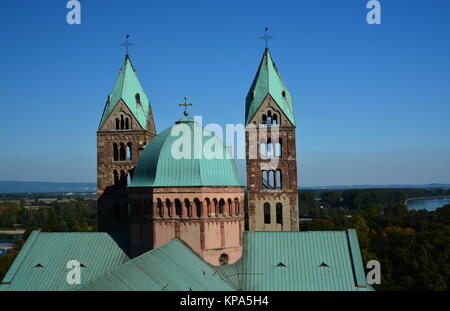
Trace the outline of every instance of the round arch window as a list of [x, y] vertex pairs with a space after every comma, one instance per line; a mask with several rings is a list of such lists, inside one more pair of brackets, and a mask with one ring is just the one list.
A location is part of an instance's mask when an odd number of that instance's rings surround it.
[[228, 259], [229, 259], [227, 254], [223, 253], [225, 254], [220, 255], [219, 259], [219, 263], [222, 265], [224, 265], [228, 264]]

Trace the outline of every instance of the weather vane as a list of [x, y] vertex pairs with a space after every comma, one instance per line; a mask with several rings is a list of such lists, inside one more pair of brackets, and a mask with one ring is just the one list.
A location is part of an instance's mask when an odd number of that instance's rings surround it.
[[126, 36], [126, 41], [120, 45], [123, 46], [126, 48], [126, 54], [128, 57], [128, 51], [130, 46], [134, 45], [133, 43], [129, 42], [129, 38], [130, 36], [128, 33]]
[[271, 37], [268, 33], [269, 28], [267, 27], [265, 27], [265, 35], [259, 38], [266, 41], [265, 42], [266, 48], [268, 48], [268, 41], [274, 37], [272, 35]]
[[188, 116], [189, 115], [188, 106], [192, 106], [192, 103], [188, 103], [188, 101], [186, 100], [188, 100], [186, 96], [184, 98], [184, 103], [180, 104], [179, 105], [179, 106], [183, 106], [185, 107], [184, 114], [186, 116]]

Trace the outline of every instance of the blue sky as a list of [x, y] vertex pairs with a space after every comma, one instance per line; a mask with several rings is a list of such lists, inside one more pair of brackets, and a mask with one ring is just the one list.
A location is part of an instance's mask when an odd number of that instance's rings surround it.
[[2, 121], [0, 125], [0, 180], [91, 182], [96, 181], [96, 131], [107, 96], [113, 87], [125, 52], [120, 45], [125, 34], [130, 33], [135, 44], [130, 51], [134, 66], [151, 101], [158, 132], [170, 126], [182, 115], [178, 105], [186, 94], [194, 104], [192, 113], [203, 116], [205, 123], [232, 123], [244, 121], [245, 98], [263, 53], [264, 42], [258, 39], [268, 25], [274, 38], [270, 43], [271, 53], [293, 97], [297, 126], [297, 143], [300, 186], [362, 184], [401, 184], [450, 183], [450, 1], [446, 0], [382, 0], [382, 25], [366, 24], [366, 0], [327, 1], [155, 1], [139, 0], [121, 1], [79, 0], [82, 7], [82, 25], [67, 25], [66, 20], [66, 0], [41, 1], [2, 1], [0, 5], [0, 33], [2, 44], [0, 51], [1, 78], [0, 101]]

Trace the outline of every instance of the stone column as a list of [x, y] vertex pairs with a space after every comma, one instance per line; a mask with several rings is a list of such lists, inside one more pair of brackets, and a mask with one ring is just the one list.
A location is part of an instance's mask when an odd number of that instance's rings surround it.
[[170, 216], [168, 214], [167, 216], [166, 205], [162, 200], [161, 203], [161, 213], [163, 218]]
[[182, 202], [181, 200], [182, 216], [184, 218], [186, 218], [188, 215], [187, 207], [184, 200]]
[[202, 218], [207, 217], [208, 217], [208, 207], [206, 199], [205, 201], [204, 199], [201, 203], [201, 216]]

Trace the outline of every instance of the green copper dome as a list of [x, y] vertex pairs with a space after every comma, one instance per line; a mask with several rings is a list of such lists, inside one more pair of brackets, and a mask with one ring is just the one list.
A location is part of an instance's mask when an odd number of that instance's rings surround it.
[[[130, 187], [178, 187], [201, 186], [244, 186], [239, 178], [235, 163], [221, 140], [207, 132], [196, 122], [188, 117], [184, 117], [173, 126], [165, 130], [150, 141], [143, 151], [136, 167]], [[200, 152], [203, 150], [212, 150], [212, 152]]]

